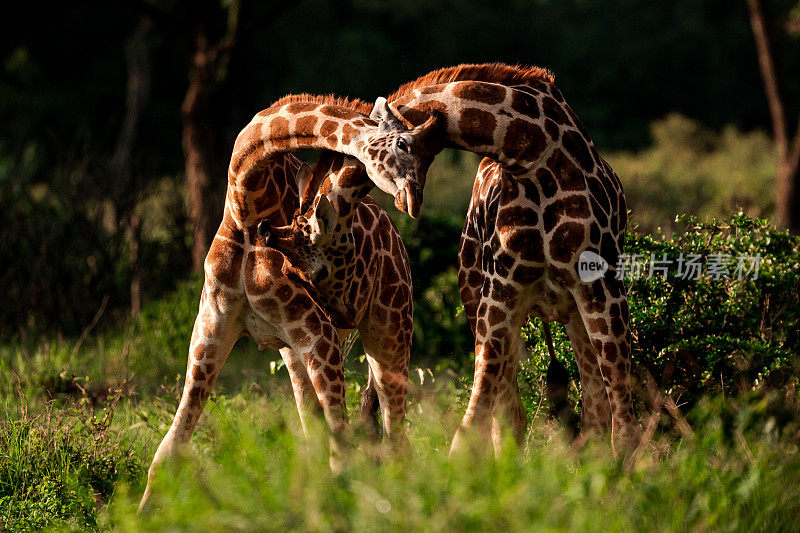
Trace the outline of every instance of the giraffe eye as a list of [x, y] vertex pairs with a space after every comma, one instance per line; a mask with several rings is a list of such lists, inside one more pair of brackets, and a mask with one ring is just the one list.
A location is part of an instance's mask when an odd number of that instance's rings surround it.
[[402, 137], [398, 137], [396, 143], [397, 149], [403, 152], [408, 153], [410, 152], [409, 146], [407, 141]]

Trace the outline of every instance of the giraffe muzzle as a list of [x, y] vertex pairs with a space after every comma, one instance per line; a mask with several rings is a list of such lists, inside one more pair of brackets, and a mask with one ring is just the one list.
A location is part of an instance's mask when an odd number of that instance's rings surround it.
[[399, 190], [395, 196], [394, 204], [399, 210], [408, 214], [413, 218], [417, 218], [420, 212], [422, 201], [422, 190], [412, 186], [407, 186]]

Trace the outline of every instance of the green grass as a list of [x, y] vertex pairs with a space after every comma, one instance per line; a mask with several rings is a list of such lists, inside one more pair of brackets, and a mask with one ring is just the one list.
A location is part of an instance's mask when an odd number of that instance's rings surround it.
[[448, 459], [449, 440], [463, 408], [454, 384], [441, 378], [432, 383], [429, 374], [424, 385], [414, 389], [407, 427], [414, 451], [408, 458], [387, 458], [378, 466], [369, 444], [355, 439], [341, 474], [331, 474], [324, 447], [303, 439], [292, 400], [282, 387], [212, 397], [187, 454], [164, 467], [157, 481], [153, 512], [141, 518], [135, 512], [149, 461], [167, 425], [176, 398], [168, 394], [145, 401], [121, 399], [108, 418], [98, 409], [93, 420], [88, 406], [29, 406], [28, 412], [8, 398], [0, 427], [0, 513], [5, 529], [36, 529], [46, 526], [58, 529], [183, 530], [312, 530], [339, 531], [359, 529], [431, 531], [521, 530], [662, 531], [703, 530], [790, 530], [800, 509], [800, 458], [797, 439], [780, 430], [758, 400], [746, 403], [706, 402], [691, 418], [695, 435], [678, 438], [663, 432], [636, 462], [615, 459], [602, 436], [577, 452], [564, 443], [557, 426], [538, 415], [520, 452], [511, 445], [496, 459], [467, 452]]
[[[302, 436], [287, 375], [274, 352], [259, 352], [251, 341], [240, 341], [229, 358], [185, 456], [164, 467], [157, 481], [154, 513], [141, 518], [135, 512], [150, 461], [175, 412], [200, 285], [198, 280], [186, 282], [161, 300], [148, 303], [136, 321], [89, 332], [82, 342], [66, 338], [0, 345], [0, 530], [287, 530], [347, 530], [362, 529], [430, 531], [495, 530], [685, 531], [794, 530], [800, 509], [800, 398], [797, 385], [796, 305], [797, 247], [793, 238], [738, 215], [725, 222], [697, 226], [671, 241], [632, 234], [629, 249], [761, 251], [765, 259], [758, 283], [694, 284], [691, 289], [659, 280], [630, 284], [637, 346], [636, 364], [651, 370], [685, 410], [691, 432], [664, 412], [653, 415], [648, 391], [635, 379], [637, 412], [654, 437], [635, 460], [614, 459], [607, 434], [576, 451], [564, 440], [560, 426], [548, 419], [542, 379], [548, 355], [535, 327], [527, 332], [537, 344], [519, 372], [523, 402], [532, 422], [521, 450], [510, 444], [498, 458], [469, 453], [448, 458], [449, 444], [465, 408], [470, 384], [469, 359], [463, 351], [449, 360], [440, 352], [435, 370], [412, 368], [407, 429], [414, 453], [406, 458], [387, 457], [376, 465], [376, 449], [353, 433], [342, 473], [333, 476], [319, 432], [308, 441]], [[444, 269], [421, 297], [431, 321], [455, 331], [452, 270]], [[356, 347], [346, 360], [347, 405], [354, 419], [365, 371]], [[706, 379], [688, 373], [684, 355], [696, 354]], [[443, 349], [454, 340], [429, 328], [430, 345]], [[426, 249], [412, 246], [420, 268], [432, 262]], [[570, 359], [560, 328], [553, 329], [560, 356]], [[677, 352], [671, 346], [694, 341], [704, 344]], [[577, 405], [577, 387], [571, 387], [571, 397]], [[669, 388], [682, 383], [682, 393]]]

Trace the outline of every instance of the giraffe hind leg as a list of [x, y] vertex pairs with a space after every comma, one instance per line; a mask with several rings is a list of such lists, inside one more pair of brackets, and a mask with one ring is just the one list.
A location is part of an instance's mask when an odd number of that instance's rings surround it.
[[574, 295], [581, 319], [589, 335], [598, 363], [610, 406], [612, 422], [612, 446], [619, 442], [630, 451], [639, 445], [642, 431], [635, 417], [632, 403], [631, 378], [629, 311], [624, 285], [620, 280], [601, 278], [590, 284], [582, 284]]
[[573, 349], [581, 380], [581, 395], [582, 399], [581, 420], [582, 432], [586, 435], [611, 428], [611, 409], [599, 365], [597, 355], [587, 332], [580, 314], [576, 312], [572, 314], [566, 328]]

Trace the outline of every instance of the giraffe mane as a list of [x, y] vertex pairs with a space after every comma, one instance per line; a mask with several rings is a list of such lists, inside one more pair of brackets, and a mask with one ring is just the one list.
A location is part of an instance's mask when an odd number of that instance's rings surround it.
[[284, 96], [273, 103], [270, 107], [280, 106], [291, 103], [315, 103], [332, 105], [342, 107], [346, 107], [365, 115], [369, 115], [374, 105], [360, 99], [341, 97], [332, 94], [324, 95], [315, 95], [307, 93], [300, 93], [298, 94], [291, 94]]
[[527, 67], [518, 65], [514, 66], [497, 63], [471, 64], [463, 64], [453, 67], [440, 68], [402, 85], [393, 93], [387, 97], [390, 102], [400, 97], [412, 93], [416, 88], [460, 81], [479, 81], [510, 85], [521, 84], [533, 80], [554, 83], [555, 77], [548, 69], [535, 66]]

